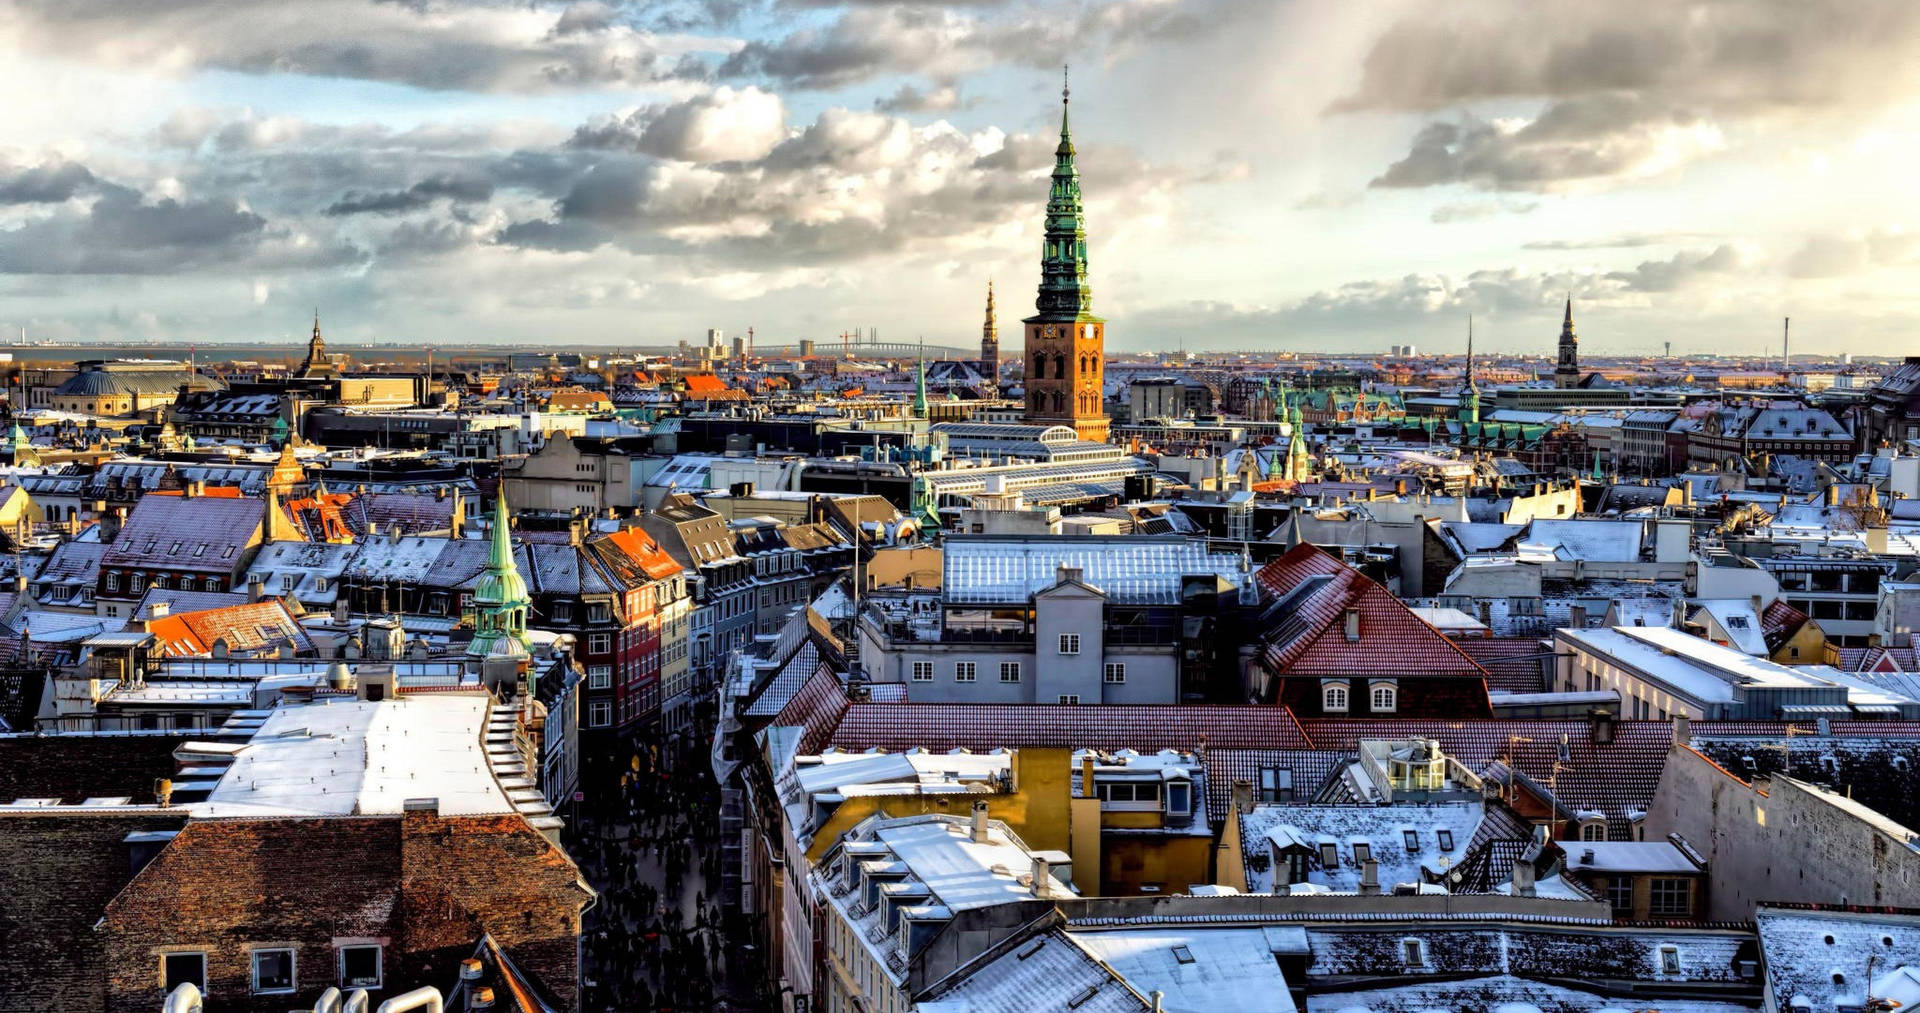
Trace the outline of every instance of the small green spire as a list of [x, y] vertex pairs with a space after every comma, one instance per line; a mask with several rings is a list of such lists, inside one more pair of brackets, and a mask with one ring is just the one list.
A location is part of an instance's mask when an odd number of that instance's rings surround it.
[[926, 370], [924, 356], [924, 344], [917, 362], [915, 395], [912, 404], [915, 417], [925, 420], [929, 414], [929, 407], [926, 383]]
[[509, 527], [510, 522], [503, 485], [497, 490], [486, 569], [474, 585], [473, 598], [477, 631], [468, 646], [467, 655], [477, 657], [531, 652], [531, 643], [526, 632], [527, 614], [531, 604], [528, 588], [515, 563]]

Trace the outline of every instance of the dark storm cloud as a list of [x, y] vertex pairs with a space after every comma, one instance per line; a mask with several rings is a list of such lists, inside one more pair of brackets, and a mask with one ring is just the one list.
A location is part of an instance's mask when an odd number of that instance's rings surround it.
[[1487, 190], [1547, 190], [1566, 183], [1623, 176], [1655, 164], [1676, 145], [1675, 131], [1683, 131], [1699, 122], [1683, 114], [1651, 109], [1630, 95], [1606, 95], [1555, 103], [1534, 120], [1514, 130], [1467, 115], [1454, 122], [1433, 122], [1416, 133], [1409, 152], [1369, 184], [1379, 188], [1419, 188], [1462, 183]]
[[334, 217], [366, 213], [400, 213], [427, 207], [436, 199], [445, 198], [457, 203], [486, 201], [494, 194], [494, 184], [486, 179], [437, 176], [419, 182], [404, 190], [373, 193], [350, 192], [324, 210], [323, 214]]
[[139, 68], [178, 64], [258, 74], [284, 73], [390, 82], [430, 89], [519, 92], [650, 83], [671, 75], [679, 50], [690, 44], [721, 50], [731, 47], [723, 40], [672, 41], [631, 23], [607, 3], [550, 4], [415, 2], [369, 2], [365, 0], [254, 0], [240, 5], [222, 0], [178, 0], [133, 4], [115, 0], [17, 0], [7, 16], [25, 44], [48, 53]]
[[171, 274], [216, 265], [243, 263], [251, 269], [340, 265], [359, 259], [360, 252], [344, 245], [304, 242], [237, 203], [226, 200], [159, 200], [150, 202], [118, 187], [103, 194], [87, 211], [62, 212], [0, 233], [0, 274]]
[[60, 203], [101, 188], [103, 183], [84, 165], [67, 161], [57, 161], [14, 170], [0, 169], [0, 205]]
[[1647, 0], [1605, 5], [1540, 4], [1521, 0], [1486, 0], [1451, 7], [1443, 17], [1426, 10], [1386, 30], [1370, 46], [1359, 87], [1332, 107], [1333, 112], [1465, 110], [1487, 102], [1540, 101], [1543, 111], [1519, 129], [1504, 129], [1465, 115], [1428, 123], [1416, 132], [1407, 154], [1374, 180], [1374, 186], [1419, 187], [1461, 184], [1496, 190], [1543, 190], [1566, 182], [1626, 179], [1653, 165], [1685, 164], [1709, 146], [1673, 145], [1676, 129], [1730, 125], [1818, 113], [1843, 116], [1878, 110], [1903, 99], [1920, 76], [1910, 55], [1920, 40], [1920, 6], [1901, 0], [1719, 0], [1682, 4]]

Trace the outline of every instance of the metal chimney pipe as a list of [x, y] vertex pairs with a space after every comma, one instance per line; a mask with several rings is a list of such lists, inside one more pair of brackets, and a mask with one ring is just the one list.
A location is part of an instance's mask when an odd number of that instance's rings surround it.
[[191, 982], [181, 982], [166, 998], [163, 1009], [165, 1013], [201, 1013], [203, 1007], [202, 994], [199, 988]]
[[388, 999], [378, 1007], [376, 1013], [401, 1013], [408, 1010], [424, 1009], [432, 1013], [445, 1013], [443, 997], [437, 988], [430, 986], [424, 986]]

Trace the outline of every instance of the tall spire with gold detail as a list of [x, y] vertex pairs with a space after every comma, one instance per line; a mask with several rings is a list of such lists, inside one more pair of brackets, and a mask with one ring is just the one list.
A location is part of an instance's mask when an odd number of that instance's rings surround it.
[[1082, 440], [1106, 441], [1111, 426], [1104, 408], [1104, 320], [1092, 314], [1082, 193], [1068, 118], [1070, 91], [1063, 81], [1061, 130], [1046, 208], [1040, 283], [1036, 303], [1037, 313], [1025, 319], [1026, 395], [1025, 422], [1071, 427]]
[[995, 309], [993, 282], [989, 279], [981, 344], [980, 372], [987, 381], [997, 387], [999, 380], [999, 345]]

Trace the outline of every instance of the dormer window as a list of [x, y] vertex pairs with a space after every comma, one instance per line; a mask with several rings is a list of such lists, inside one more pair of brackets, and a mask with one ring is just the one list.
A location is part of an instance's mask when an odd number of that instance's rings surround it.
[[1354, 842], [1352, 846], [1353, 855], [1356, 862], [1363, 864], [1372, 859], [1370, 843], [1365, 842]]
[[1323, 701], [1323, 711], [1327, 713], [1345, 713], [1348, 709], [1349, 691], [1346, 682], [1327, 682], [1322, 685]]
[[1339, 865], [1339, 859], [1337, 846], [1334, 842], [1329, 841], [1319, 844], [1321, 866], [1325, 869], [1336, 869]]
[[1454, 838], [1451, 829], [1441, 829], [1436, 832], [1437, 842], [1441, 851], [1451, 851], [1454, 847]]
[[1424, 968], [1427, 962], [1424, 941], [1416, 938], [1406, 938], [1401, 941], [1401, 953], [1404, 966], [1410, 969]]
[[1191, 813], [1191, 783], [1185, 780], [1175, 779], [1166, 783], [1166, 810], [1169, 814], [1184, 815]]
[[1403, 830], [1403, 838], [1406, 851], [1410, 853], [1417, 853], [1420, 849], [1419, 837], [1417, 831], [1411, 829]]
[[1667, 975], [1677, 975], [1681, 973], [1681, 965], [1677, 947], [1672, 945], [1659, 946], [1658, 953], [1659, 973]]

